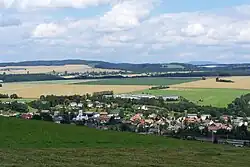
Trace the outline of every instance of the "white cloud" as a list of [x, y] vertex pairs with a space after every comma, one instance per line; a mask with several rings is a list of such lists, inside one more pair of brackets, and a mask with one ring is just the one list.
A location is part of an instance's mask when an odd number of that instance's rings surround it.
[[181, 31], [184, 33], [186, 34], [184, 35], [191, 36], [199, 36], [204, 34], [205, 33], [205, 29], [203, 25], [198, 23], [194, 23], [196, 24], [191, 24], [187, 26], [188, 27], [182, 29]]
[[33, 32], [32, 31], [32, 36], [35, 37], [42, 38], [46, 37], [50, 38], [51, 37], [55, 37], [65, 32], [67, 30], [63, 27], [53, 23], [48, 23], [50, 24], [41, 24], [37, 25]]
[[[155, 7], [155, 0], [129, 0], [113, 1], [109, 0], [103, 1], [99, 0], [91, 1], [77, 1], [78, 5], [72, 5], [71, 1], [61, 0], [59, 6], [59, 0], [55, 1], [51, 4], [46, 0], [33, 4], [28, 0], [18, 0], [21, 5], [16, 1], [17, 6], [32, 7], [59, 7], [68, 6], [75, 7], [93, 5], [103, 3], [108, 3], [112, 4], [111, 9], [100, 17], [96, 16], [87, 18], [71, 18], [59, 19], [49, 14], [36, 12], [39, 14], [27, 17], [28, 14], [20, 16], [21, 12], [7, 17], [4, 22], [9, 21], [13, 23], [1, 28], [0, 22], [0, 51], [4, 50], [5, 54], [13, 57], [17, 56], [21, 59], [27, 59], [27, 49], [33, 55], [42, 59], [49, 59], [66, 58], [65, 56], [70, 56], [67, 58], [98, 59], [110, 61], [146, 61], [150, 62], [177, 61], [191, 61], [189, 59], [221, 61], [234, 61], [235, 56], [242, 61], [248, 60], [250, 41], [250, 16], [244, 6], [231, 8], [224, 12], [222, 8], [219, 13], [213, 11], [199, 12], [173, 13], [151, 16], [151, 12]], [[17, 18], [23, 24], [17, 24], [18, 28], [9, 18]], [[228, 15], [229, 11], [235, 15]], [[38, 18], [41, 13], [42, 19]]]
[[133, 28], [139, 25], [142, 19], [148, 16], [154, 5], [155, 1], [151, 0], [129, 0], [131, 1], [126, 1], [117, 4], [112, 7], [111, 11], [107, 12], [104, 16], [100, 18], [100, 22], [99, 25], [100, 31], [119, 31], [121, 30]]
[[0, 7], [11, 8], [25, 9], [34, 8], [63, 8], [67, 7], [76, 8], [84, 8], [90, 6], [96, 6], [104, 4], [114, 4], [118, 3], [122, 1], [127, 1], [125, 0], [0, 0]]

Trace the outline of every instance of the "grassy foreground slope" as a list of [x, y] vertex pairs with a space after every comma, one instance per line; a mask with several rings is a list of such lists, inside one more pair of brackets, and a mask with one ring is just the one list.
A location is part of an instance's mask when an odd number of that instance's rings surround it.
[[169, 139], [163, 137], [151, 136], [145, 136], [128, 133], [111, 132], [107, 131], [102, 131], [67, 125], [58, 125], [44, 122], [2, 118], [0, 116], [0, 159], [1, 167], [10, 166], [23, 166], [27, 167], [45, 166], [58, 167], [64, 166], [95, 167], [99, 166], [110, 167], [124, 166], [135, 167], [146, 167], [150, 166], [159, 167], [171, 166], [176, 167], [197, 167], [224, 166], [233, 167], [237, 166], [246, 167], [250, 166], [250, 160], [248, 157], [250, 149], [241, 149], [220, 145], [214, 145], [207, 143], [203, 143]]
[[[158, 90], [146, 90], [142, 91], [142, 92], [154, 95], [176, 95], [181, 96], [197, 104], [202, 105], [211, 105], [217, 107], [225, 107], [230, 103], [236, 98], [248, 93], [250, 93], [250, 90], [230, 89], [219, 89], [197, 88], [190, 89], [186, 88], [188, 89], [180, 89], [172, 90], [174, 89]], [[204, 101], [199, 101], [201, 99]]]
[[130, 78], [112, 79], [106, 79], [95, 81], [84, 82], [80, 83], [76, 83], [76, 84], [80, 84], [97, 85], [171, 85], [178, 84], [195, 81], [200, 80], [197, 78], [164, 78], [166, 77], [152, 78], [148, 77], [146, 78]]

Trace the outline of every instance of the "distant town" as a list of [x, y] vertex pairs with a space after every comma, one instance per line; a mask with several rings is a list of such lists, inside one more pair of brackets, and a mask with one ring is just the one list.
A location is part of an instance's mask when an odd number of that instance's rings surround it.
[[[91, 94], [68, 96], [56, 96], [52, 95], [48, 96], [41, 95], [40, 99], [27, 102], [23, 101], [15, 94], [9, 96], [2, 94], [1, 99], [7, 98], [0, 103], [0, 116], [9, 117], [15, 117], [30, 120], [40, 120], [53, 122], [59, 124], [74, 124], [78, 126], [85, 126], [96, 129], [135, 132], [135, 133], [167, 136], [181, 139], [192, 140], [206, 141], [215, 143], [232, 144], [236, 146], [249, 146], [250, 133], [248, 132], [250, 118], [249, 114], [243, 113], [222, 114], [226, 112], [225, 110], [207, 106], [205, 107], [197, 106], [184, 98], [179, 96], [157, 96], [145, 94], [120, 94], [114, 95], [112, 91], [104, 91]], [[227, 113], [230, 113], [228, 107]]]

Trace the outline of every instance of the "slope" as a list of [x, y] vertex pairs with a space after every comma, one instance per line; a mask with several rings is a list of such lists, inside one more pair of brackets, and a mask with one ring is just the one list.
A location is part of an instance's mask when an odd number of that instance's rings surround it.
[[237, 149], [229, 146], [215, 145], [204, 143], [177, 140], [154, 136], [146, 136], [129, 133], [123, 133], [107, 131], [101, 131], [68, 125], [58, 125], [45, 122], [33, 121], [28, 121], [10, 118], [0, 118], [0, 157], [1, 167], [14, 166], [34, 167], [39, 166], [53, 167], [60, 166], [83, 166], [93, 167], [102, 166], [106, 167], [119, 166], [141, 167], [152, 166], [156, 167], [171, 166], [176, 167], [225, 166], [232, 167], [237, 166], [246, 167], [250, 165], [250, 161], [248, 157], [250, 149]]

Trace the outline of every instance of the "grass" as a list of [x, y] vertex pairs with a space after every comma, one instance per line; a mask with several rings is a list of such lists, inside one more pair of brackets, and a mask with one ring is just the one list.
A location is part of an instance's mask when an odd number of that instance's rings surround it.
[[85, 82], [90, 80], [85, 80], [81, 79], [77, 80], [79, 79], [73, 79], [71, 80], [57, 80], [41, 81], [37, 81], [21, 82], [13, 82], [11, 83], [18, 84], [72, 84], [77, 83], [81, 82], [79, 83]]
[[233, 167], [237, 166], [246, 167], [250, 166], [250, 160], [248, 157], [250, 150], [248, 149], [234, 148], [230, 146], [218, 145], [189, 141], [185, 141], [155, 136], [146, 136], [129, 133], [123, 133], [107, 131], [101, 131], [68, 125], [59, 125], [37, 121], [29, 121], [10, 118], [0, 118], [0, 157], [1, 167], [13, 166], [28, 167], [60, 167], [64, 166], [67, 167], [73, 166], [86, 167], [99, 167], [97, 166], [108, 167], [126, 166], [135, 167], [163, 167], [167, 166], [176, 167], [208, 167], [212, 166], [217, 167], [222, 167], [224, 166]]
[[21, 102], [30, 102], [37, 99], [33, 98], [26, 98], [16, 99], [4, 98], [0, 98], [0, 101], [5, 102], [7, 101], [10, 102], [16, 101]]
[[147, 77], [149, 78], [131, 78], [113, 79], [106, 79], [95, 81], [83, 82], [77, 83], [75, 84], [80, 84], [97, 85], [170, 85], [183, 83], [195, 81], [199, 80], [196, 78], [167, 78], [163, 77], [157, 78]]
[[[191, 89], [167, 90], [148, 90], [142, 91], [142, 92], [154, 95], [176, 95], [181, 96], [191, 101], [200, 105], [210, 105], [218, 107], [225, 107], [230, 103], [236, 98], [240, 96], [245, 94], [250, 93], [250, 90], [229, 89], [204, 89], [206, 88], [200, 89], [196, 88], [198, 89], [193, 88], [195, 89]], [[203, 98], [203, 102], [198, 101]]]

